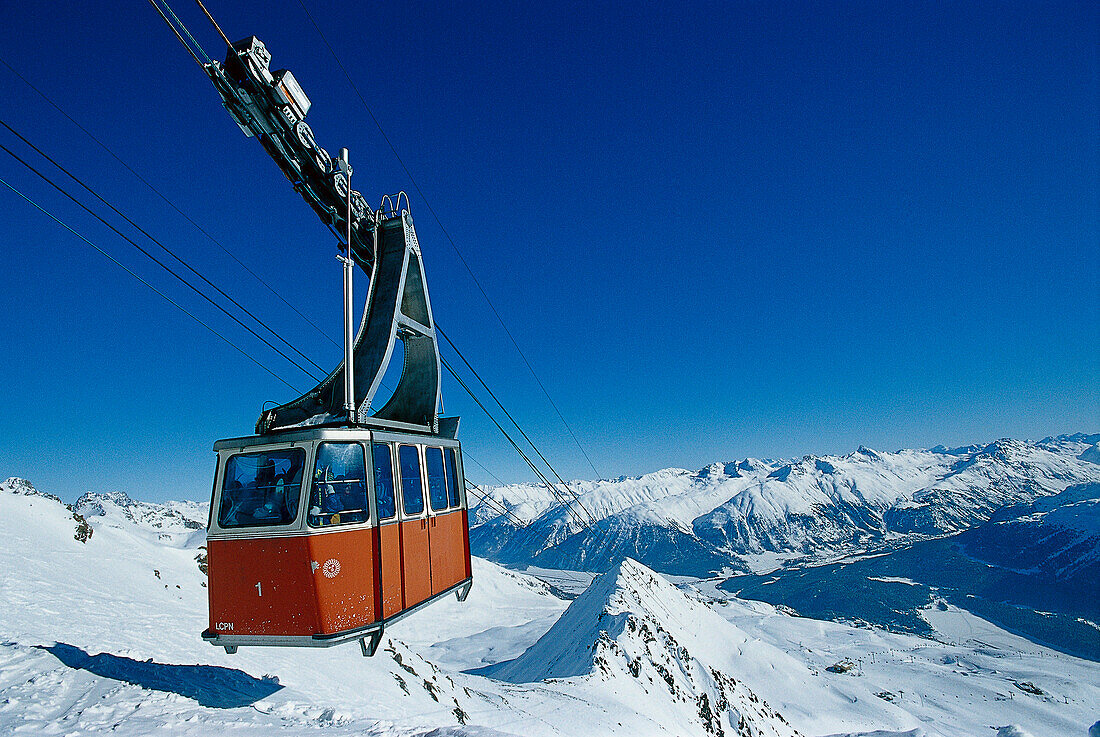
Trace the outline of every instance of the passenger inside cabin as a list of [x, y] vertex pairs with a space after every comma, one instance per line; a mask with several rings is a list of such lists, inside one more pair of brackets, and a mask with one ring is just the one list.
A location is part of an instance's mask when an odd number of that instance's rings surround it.
[[284, 450], [236, 454], [227, 461], [218, 520], [220, 527], [232, 527], [282, 525], [292, 523], [297, 515], [304, 462], [304, 451], [298, 447]]
[[315, 526], [359, 522], [369, 520], [369, 510], [366, 498], [366, 485], [364, 467], [364, 453], [361, 445], [354, 443], [322, 443], [318, 449], [312, 488], [310, 493], [309, 524]]

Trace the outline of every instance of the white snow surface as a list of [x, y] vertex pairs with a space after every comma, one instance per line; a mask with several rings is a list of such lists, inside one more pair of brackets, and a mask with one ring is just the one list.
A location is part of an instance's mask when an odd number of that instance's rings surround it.
[[[480, 737], [563, 735], [744, 735], [869, 735], [922, 737], [1013, 734], [1083, 737], [1100, 715], [1100, 666], [1036, 646], [958, 609], [927, 611], [943, 642], [791, 616], [765, 604], [734, 599], [705, 582], [679, 585], [628, 559], [597, 579], [571, 603], [556, 598], [541, 580], [474, 559], [474, 588], [465, 604], [449, 598], [391, 627], [376, 657], [364, 659], [354, 645], [323, 649], [244, 648], [231, 657], [198, 638], [206, 623], [206, 581], [194, 558], [203, 551], [194, 524], [205, 519], [204, 505], [144, 503], [108, 495], [84, 497], [78, 508], [94, 532], [85, 543], [74, 538], [80, 523], [70, 508], [15, 478], [0, 485], [0, 690], [0, 734], [301, 734]], [[841, 674], [825, 669], [846, 659], [856, 666]], [[553, 580], [581, 577], [544, 572]]]

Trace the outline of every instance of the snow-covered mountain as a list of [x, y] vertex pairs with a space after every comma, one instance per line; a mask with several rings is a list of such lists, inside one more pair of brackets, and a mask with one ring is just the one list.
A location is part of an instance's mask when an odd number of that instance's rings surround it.
[[701, 602], [693, 600], [644, 566], [628, 559], [600, 577], [573, 602], [552, 628], [520, 657], [479, 671], [494, 678], [515, 683], [534, 683], [550, 679], [577, 679], [579, 687], [628, 704], [653, 720], [641, 733], [656, 733], [668, 725], [712, 735], [752, 733], [761, 737], [795, 736], [799, 733], [741, 680], [748, 660], [754, 670], [762, 653], [745, 654], [747, 638]]
[[513, 514], [506, 516], [484, 502], [473, 509], [471, 541], [475, 553], [506, 564], [530, 564], [542, 567], [601, 571], [629, 556], [661, 572], [700, 576], [723, 570], [765, 570], [789, 559], [821, 560], [963, 531], [986, 522], [999, 509], [1058, 494], [1071, 485], [1100, 481], [1100, 435], [1075, 434], [1048, 438], [1037, 442], [1004, 439], [983, 445], [881, 452], [862, 447], [845, 456], [809, 456], [788, 463], [750, 459], [732, 463], [716, 463], [698, 471], [667, 469], [639, 477], [569, 484], [578, 501], [570, 510], [555, 502], [546, 489], [528, 484], [491, 488], [488, 493]]
[[203, 505], [149, 504], [111, 495], [88, 496], [72, 508], [16, 478], [0, 486], [0, 708], [0, 734], [42, 734], [322, 734], [385, 737], [590, 737], [604, 735], [847, 735], [867, 737], [937, 737], [991, 733], [1064, 736], [1085, 735], [1100, 697], [1097, 665], [1034, 645], [953, 607], [926, 610], [937, 640], [791, 616], [768, 604], [738, 600], [706, 583], [675, 585], [634, 560], [620, 563], [569, 604], [536, 578], [474, 559], [474, 587], [464, 604], [448, 598], [390, 627], [377, 656], [363, 659], [354, 645], [329, 649], [245, 648], [231, 657], [198, 637], [206, 622], [205, 576], [198, 562]]
[[205, 529], [209, 504], [190, 501], [172, 501], [162, 504], [157, 504], [133, 500], [127, 494], [120, 492], [89, 492], [81, 496], [73, 506], [73, 510], [86, 518], [99, 517], [104, 518], [104, 523], [117, 528], [123, 526], [145, 532], [151, 538], [165, 544], [173, 544], [183, 547], [194, 547], [205, 542]]

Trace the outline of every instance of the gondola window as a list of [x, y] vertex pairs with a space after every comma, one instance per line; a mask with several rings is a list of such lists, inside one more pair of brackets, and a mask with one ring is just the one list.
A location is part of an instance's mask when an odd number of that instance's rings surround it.
[[308, 522], [313, 527], [364, 522], [369, 520], [364, 449], [360, 443], [323, 443], [319, 445], [314, 466], [314, 475], [311, 489]]
[[256, 453], [238, 454], [230, 457], [226, 465], [218, 523], [222, 528], [286, 525], [296, 520], [305, 454], [300, 447]]

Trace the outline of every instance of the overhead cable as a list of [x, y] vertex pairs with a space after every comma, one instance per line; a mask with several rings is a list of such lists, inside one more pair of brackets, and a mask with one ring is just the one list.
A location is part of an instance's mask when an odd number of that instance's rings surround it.
[[[188, 51], [198, 64], [202, 66], [206, 63], [210, 63], [210, 59], [200, 44], [193, 37], [165, 0], [149, 0], [150, 4], [155, 8], [161, 17], [171, 29], [181, 43]], [[191, 44], [181, 36], [181, 32], [186, 35]], [[172, 21], [166, 16], [165, 11], [172, 16]], [[159, 6], [164, 5], [164, 10]]]
[[507, 417], [538, 456], [585, 513], [588, 517], [591, 523], [596, 523], [596, 518], [584, 505], [578, 496], [545, 457], [535, 444], [504, 406], [496, 395], [453, 342], [442, 328], [437, 323], [436, 328], [462, 361]]
[[[260, 335], [204, 292], [196, 287], [190, 282], [161, 261], [102, 217], [78, 200], [59, 185], [1, 143], [0, 148], [46, 182], [132, 245], [143, 254], [186, 286], [201, 296], [231, 319], [303, 372], [316, 381], [318, 378]], [[168, 249], [154, 239], [162, 248]]]
[[325, 35], [302, 0], [296, 0], [319, 35], [371, 119], [444, 235], [488, 305], [496, 318], [550, 404], [597, 477], [602, 477], [569, 424], [534, 369], [485, 290], [418, 183], [361, 93]]
[[505, 505], [501, 501], [497, 500], [475, 484], [467, 479], [464, 479], [468, 494], [471, 487], [475, 490], [475, 496], [489, 507], [498, 513], [499, 516], [506, 516], [513, 520], [518, 528], [523, 528], [529, 526], [529, 522], [526, 523], [517, 516]]
[[120, 262], [104, 250], [18, 189], [0, 177], [0, 183], [78, 238], [175, 307], [204, 327], [212, 333], [293, 391], [301, 391], [224, 335], [158, 289], [131, 269]]
[[553, 497], [577, 522], [582, 527], [590, 526], [572, 507], [568, 498], [560, 492], [531, 460], [521, 448], [483, 404], [446, 360], [440, 357], [441, 363], [474, 401], [500, 432], [548, 489]]
[[[112, 204], [106, 200], [79, 178], [13, 128], [1, 118], [0, 123], [18, 138], [117, 214], [153, 242], [159, 246], [175, 260], [264, 328], [276, 338], [306, 361], [314, 366], [318, 371], [325, 372], [323, 368], [291, 344], [269, 325], [212, 282], [179, 256]], [[305, 369], [269, 343], [264, 342], [305, 372]], [[255, 333], [256, 337], [261, 337]]]
[[25, 77], [8, 62], [0, 56], [0, 62], [5, 66], [19, 79], [104, 150], [136, 178], [207, 238], [271, 293], [335, 347], [340, 348], [340, 344], [282, 295], [275, 288], [230, 250], [225, 245], [191, 217], [97, 137]]

